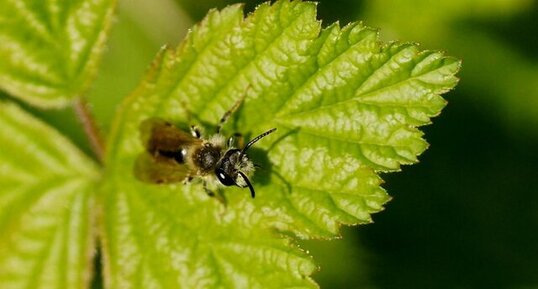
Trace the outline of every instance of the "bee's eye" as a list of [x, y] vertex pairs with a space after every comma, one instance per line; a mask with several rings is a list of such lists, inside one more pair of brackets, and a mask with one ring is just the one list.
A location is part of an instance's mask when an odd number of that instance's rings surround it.
[[228, 186], [235, 185], [235, 182], [230, 175], [229, 175], [221, 168], [217, 168], [215, 171], [215, 173], [218, 179], [223, 185]]

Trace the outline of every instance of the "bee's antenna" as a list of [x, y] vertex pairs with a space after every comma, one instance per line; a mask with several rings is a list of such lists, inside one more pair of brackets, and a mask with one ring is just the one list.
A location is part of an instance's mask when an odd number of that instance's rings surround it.
[[259, 135], [247, 143], [246, 145], [241, 151], [240, 155], [242, 156], [251, 146], [262, 138], [268, 135], [276, 130], [276, 128], [273, 128]]
[[251, 197], [254, 198], [255, 198], [255, 192], [253, 187], [248, 178], [245, 174], [240, 171], [238, 171], [238, 174], [240, 174], [246, 183], [249, 188], [251, 193]]

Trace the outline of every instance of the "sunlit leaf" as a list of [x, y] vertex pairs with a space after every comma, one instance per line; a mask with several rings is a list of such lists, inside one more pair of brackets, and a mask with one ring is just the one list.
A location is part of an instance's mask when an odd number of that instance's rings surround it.
[[[371, 222], [371, 214], [380, 210], [389, 198], [382, 188], [378, 171], [398, 171], [401, 165], [414, 163], [427, 146], [418, 127], [430, 123], [430, 118], [439, 114], [446, 102], [439, 96], [455, 86], [459, 62], [437, 52], [421, 51], [413, 44], [380, 44], [376, 31], [356, 22], [342, 28], [335, 24], [322, 29], [313, 3], [278, 1], [274, 5], [263, 4], [245, 19], [240, 6], [231, 6], [219, 12], [211, 11], [203, 22], [196, 26], [177, 49], [164, 49], [151, 67], [145, 80], [125, 102], [118, 114], [109, 140], [105, 186], [102, 192], [105, 230], [103, 236], [106, 284], [111, 288], [315, 288], [309, 276], [315, 268], [309, 257], [292, 244], [292, 236], [303, 238], [331, 238], [339, 235], [339, 225]], [[226, 206], [205, 194], [200, 183], [160, 186], [141, 183], [132, 175], [135, 158], [144, 150], [138, 130], [140, 122], [151, 117], [161, 117], [184, 126], [194, 123], [204, 126], [209, 135], [225, 111], [246, 93], [244, 104], [223, 130], [227, 136], [238, 130], [249, 138], [275, 126], [279, 130], [258, 143], [251, 153], [253, 161], [262, 165], [253, 178], [258, 196], [253, 200], [245, 189], [225, 188]]]
[[0, 0], [0, 67], [0, 88], [23, 100], [40, 107], [53, 107], [64, 106], [74, 97], [82, 94], [87, 87], [95, 73], [112, 17], [115, 0], [87, 0], [65, 1], [39, 0]]
[[[368, 0], [363, 10], [356, 12], [381, 27], [385, 35], [402, 39], [412, 39], [427, 47], [441, 47], [465, 60], [465, 69], [462, 73], [462, 78], [466, 79], [461, 89], [467, 94], [473, 96], [462, 98], [462, 101], [475, 103], [487, 114], [522, 132], [536, 134], [538, 125], [538, 81], [538, 72], [536, 60], [527, 53], [533, 51], [532, 38], [535, 33], [520, 29], [520, 27], [534, 28], [532, 12], [536, 6], [536, 1], [528, 0], [504, 0], [482, 1], [449, 0], [435, 1], [419, 0], [410, 5], [408, 1], [396, 0]], [[519, 33], [508, 32], [507, 27], [511, 27]], [[497, 69], [484, 69], [484, 63]], [[524, 22], [527, 18], [529, 23]]]
[[70, 142], [54, 130], [26, 113], [15, 105], [5, 102], [0, 102], [0, 141], [1, 145], [0, 154], [0, 288], [5, 289], [30, 288], [87, 288], [91, 274], [94, 240], [93, 215], [95, 214], [92, 187], [98, 177], [95, 165], [78, 151]]

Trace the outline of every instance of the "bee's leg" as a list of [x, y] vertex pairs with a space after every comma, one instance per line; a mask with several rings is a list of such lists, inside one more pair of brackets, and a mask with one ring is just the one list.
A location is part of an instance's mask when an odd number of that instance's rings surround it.
[[[187, 103], [185, 101], [181, 101], [182, 107], [185, 112], [187, 121], [187, 123], [193, 124], [191, 123], [200, 123], [199, 119], [192, 112], [188, 107]], [[203, 134], [202, 131], [199, 127], [195, 125], [191, 125], [190, 129], [191, 135], [195, 138], [201, 138], [202, 134]], [[195, 121], [192, 120], [194, 119]]]
[[202, 133], [201, 132], [200, 128], [196, 126], [192, 125], [191, 128], [191, 135], [196, 138], [201, 138]]
[[218, 192], [216, 196], [215, 194], [215, 197], [220, 203], [224, 205], [225, 208], [227, 205], [227, 201], [224, 194], [222, 190], [219, 189], [217, 192]]
[[183, 181], [184, 184], [189, 184], [194, 178], [194, 177], [190, 175], [186, 177]]
[[236, 132], [229, 138], [227, 144], [228, 148], [234, 147], [241, 148], [244, 146], [244, 138], [242, 134], [237, 132]]
[[204, 190], [208, 196], [213, 197], [223, 204], [225, 207], [227, 203], [223, 193], [221, 190], [217, 190], [218, 193], [217, 194], [208, 188], [208, 185], [206, 180], [203, 180], [203, 186]]
[[215, 197], [215, 193], [208, 188], [208, 185], [206, 180], [203, 180], [203, 188], [207, 195], [211, 197]]
[[246, 90], [243, 94], [228, 111], [225, 112], [223, 116], [222, 116], [216, 129], [216, 133], [220, 133], [221, 130], [223, 126], [227, 121], [232, 114], [239, 108], [242, 102], [243, 102], [247, 95], [247, 91], [250, 89], [250, 85], [249, 85]]

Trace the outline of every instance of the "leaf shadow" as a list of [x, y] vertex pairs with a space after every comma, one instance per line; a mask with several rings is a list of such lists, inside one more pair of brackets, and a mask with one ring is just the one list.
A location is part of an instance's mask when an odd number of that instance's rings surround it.
[[291, 136], [297, 134], [300, 130], [299, 126], [290, 130], [285, 133], [277, 138], [267, 149], [252, 148], [250, 154], [253, 161], [258, 167], [257, 172], [254, 176], [254, 181], [262, 185], [267, 185], [270, 181], [272, 176], [274, 176], [282, 182], [286, 188], [288, 194], [292, 194], [292, 187], [289, 181], [277, 171], [273, 169], [273, 165], [268, 157], [269, 152], [280, 143], [285, 139]]

